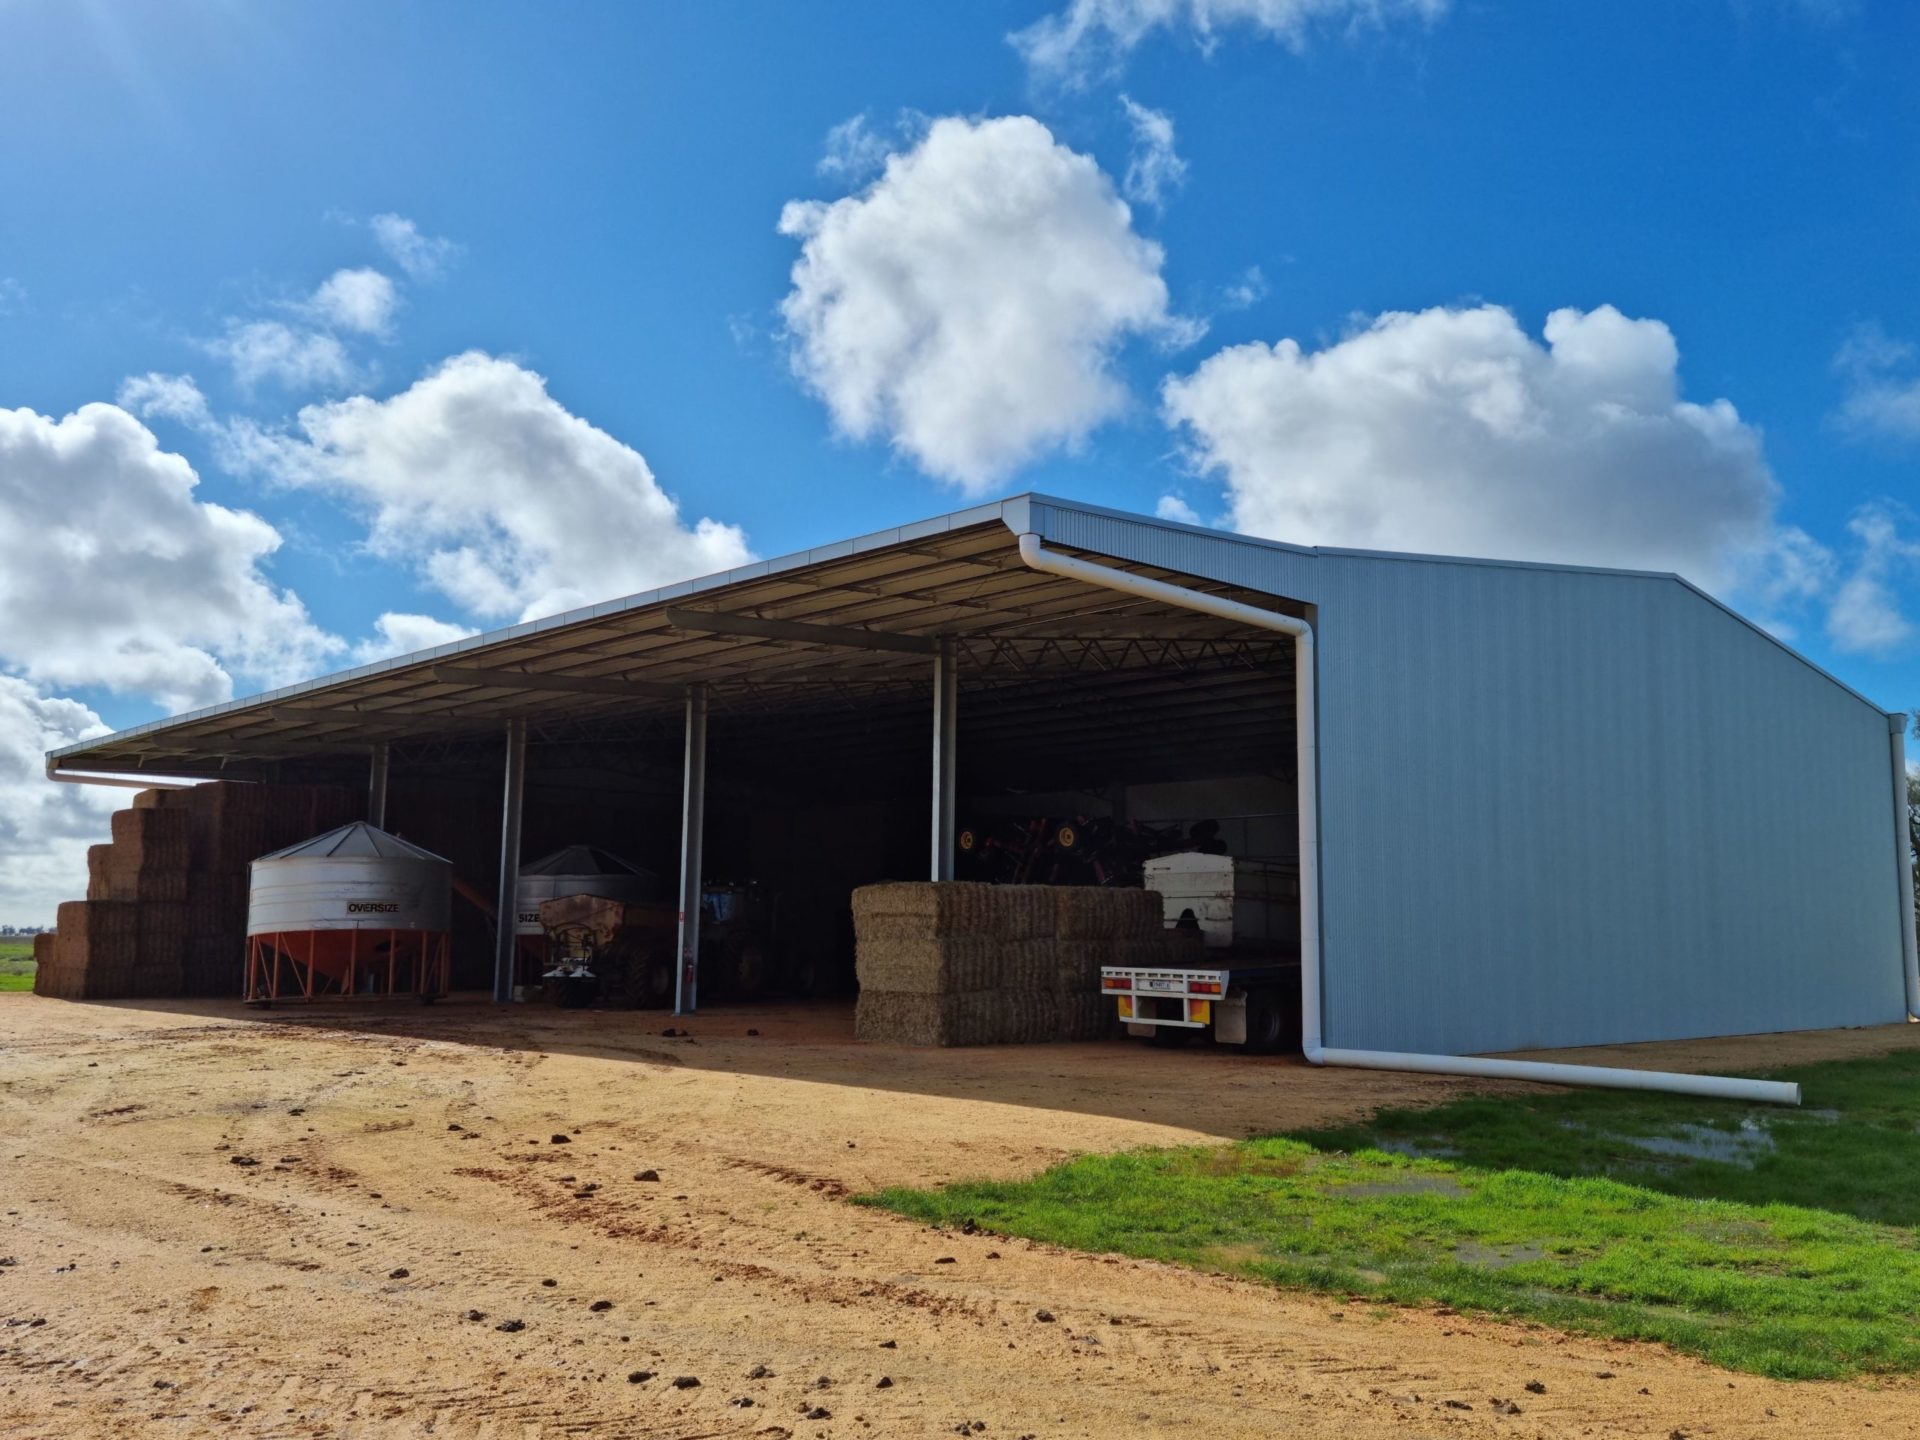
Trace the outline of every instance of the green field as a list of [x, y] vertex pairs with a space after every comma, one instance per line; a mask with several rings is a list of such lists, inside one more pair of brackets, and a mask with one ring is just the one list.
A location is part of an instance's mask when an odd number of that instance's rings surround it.
[[22, 940], [10, 937], [0, 940], [0, 992], [15, 991], [28, 991], [32, 989], [35, 966], [31, 939]]
[[1727, 1367], [1791, 1379], [1920, 1369], [1920, 1052], [1778, 1072], [1803, 1084], [1805, 1108], [1788, 1110], [1603, 1091], [1464, 1100], [1429, 1110], [1383, 1112], [1363, 1126], [1258, 1139], [1236, 1145], [1081, 1157], [1021, 1183], [962, 1183], [936, 1191], [890, 1190], [860, 1199], [926, 1222], [964, 1224], [1086, 1250], [1155, 1258], [1360, 1300], [1447, 1305], [1602, 1335], [1660, 1341]]

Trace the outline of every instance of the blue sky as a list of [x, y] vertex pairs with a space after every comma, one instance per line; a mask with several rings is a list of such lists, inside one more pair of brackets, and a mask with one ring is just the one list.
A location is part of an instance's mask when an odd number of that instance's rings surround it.
[[[960, 4], [518, 5], [0, 0], [0, 409], [33, 412], [0, 447], [0, 517], [27, 535], [53, 533], [68, 511], [129, 518], [125, 553], [61, 536], [40, 579], [0, 583], [0, 656], [16, 751], [352, 660], [442, 627], [487, 628], [524, 612], [1032, 489], [1316, 541], [1683, 568], [1888, 708], [1920, 704], [1920, 365], [1920, 86], [1920, 9], [1902, 4], [1759, 0], [1544, 5], [1473, 0], [1031, 0]], [[93, 566], [103, 573], [92, 631], [41, 620]], [[18, 836], [52, 815], [24, 780], [0, 793]], [[641, 515], [575, 549], [563, 531], [595, 508]], [[62, 833], [99, 824], [61, 800]], [[207, 503], [260, 517], [242, 530]], [[525, 424], [470, 424], [510, 408]]]

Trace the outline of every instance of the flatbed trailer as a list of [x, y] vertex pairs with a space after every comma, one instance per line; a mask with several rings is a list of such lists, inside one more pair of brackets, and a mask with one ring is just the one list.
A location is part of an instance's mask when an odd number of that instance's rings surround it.
[[1153, 967], [1102, 966], [1102, 992], [1116, 999], [1119, 1017], [1129, 1033], [1163, 1045], [1183, 1045], [1204, 1032], [1216, 1043], [1244, 1046], [1253, 1053], [1274, 1053], [1300, 1043], [1300, 961], [1268, 956], [1237, 957], [1218, 953], [1194, 965]]

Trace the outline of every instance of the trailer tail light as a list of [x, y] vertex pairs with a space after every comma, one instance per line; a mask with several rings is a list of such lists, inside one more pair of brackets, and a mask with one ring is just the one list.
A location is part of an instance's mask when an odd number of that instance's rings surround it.
[[1119, 976], [1103, 978], [1103, 990], [1124, 991], [1131, 989], [1132, 982], [1130, 977]]
[[1217, 981], [1195, 981], [1190, 986], [1190, 990], [1194, 993], [1213, 995], [1217, 996], [1221, 994], [1221, 984]]
[[1134, 1015], [1134, 1004], [1131, 996], [1121, 996], [1118, 1000], [1118, 1015], [1123, 1020], [1132, 1020]]

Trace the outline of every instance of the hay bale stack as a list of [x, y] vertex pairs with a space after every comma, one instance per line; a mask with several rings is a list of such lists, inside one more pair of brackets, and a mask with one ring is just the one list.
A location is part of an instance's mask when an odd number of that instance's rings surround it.
[[1172, 961], [1157, 894], [1136, 890], [925, 882], [871, 886], [855, 892], [856, 967], [861, 989], [855, 1031], [861, 1039], [911, 1045], [955, 1046], [1105, 1038], [1115, 1031], [1115, 1004], [1100, 993], [1100, 966], [1114, 963], [1157, 964]]
[[358, 818], [362, 798], [348, 787], [246, 785], [221, 782], [183, 790], [145, 790], [111, 820], [112, 842], [89, 849], [87, 900], [61, 906], [58, 942], [36, 974], [36, 993], [79, 999], [237, 994], [243, 981], [248, 864], [259, 856]]

